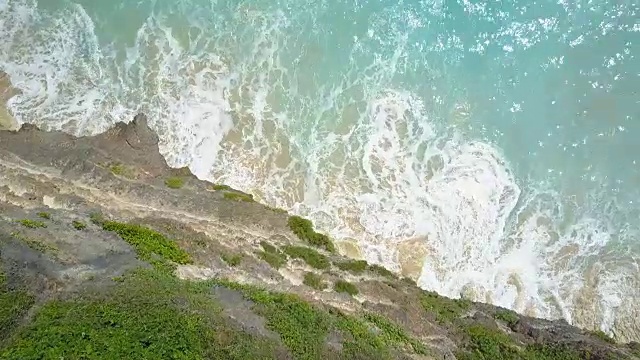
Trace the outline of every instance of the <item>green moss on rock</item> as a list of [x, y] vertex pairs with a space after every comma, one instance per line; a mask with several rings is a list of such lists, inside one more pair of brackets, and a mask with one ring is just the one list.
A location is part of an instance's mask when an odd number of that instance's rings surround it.
[[597, 331], [592, 331], [591, 334], [596, 337], [603, 341], [611, 344], [615, 344], [615, 340], [604, 332], [600, 330], [595, 330]]
[[104, 230], [115, 232], [124, 240], [130, 244], [135, 248], [140, 259], [151, 263], [157, 266], [164, 266], [166, 261], [168, 261], [179, 264], [188, 264], [192, 262], [191, 256], [183, 250], [173, 241], [167, 238], [163, 235], [153, 230], [139, 225], [115, 222], [116, 221], [105, 221], [101, 224]]
[[224, 282], [224, 285], [242, 292], [246, 298], [257, 304], [254, 310], [266, 318], [268, 327], [279, 334], [283, 342], [295, 357], [297, 359], [318, 359], [322, 358], [324, 339], [330, 327], [330, 320], [324, 312], [293, 294], [279, 294], [256, 288], [237, 284]]
[[404, 283], [409, 286], [414, 287], [418, 287], [418, 286], [415, 280], [412, 279], [407, 277], [404, 277], [400, 280]]
[[290, 245], [284, 247], [283, 250], [289, 257], [294, 258], [298, 258], [303, 260], [309, 265], [317, 269], [326, 269], [330, 267], [330, 263], [327, 257], [321, 254], [314, 249], [302, 246], [294, 246]]
[[266, 241], [261, 241], [261, 246], [263, 249], [263, 251], [257, 251], [256, 253], [258, 257], [268, 263], [272, 268], [279, 269], [287, 263], [287, 256], [275, 246], [271, 244]]
[[55, 254], [58, 252], [58, 248], [50, 244], [48, 244], [37, 238], [30, 237], [20, 232], [14, 232], [10, 234], [15, 239], [20, 241], [32, 249], [39, 252], [44, 253], [48, 253]]
[[336, 267], [344, 271], [347, 271], [353, 274], [358, 275], [362, 274], [367, 270], [375, 274], [392, 279], [396, 279], [396, 276], [392, 272], [385, 268], [379, 265], [375, 264], [369, 264], [364, 260], [343, 260], [335, 263]]
[[346, 293], [352, 296], [357, 295], [359, 292], [358, 288], [353, 284], [349, 282], [343, 280], [339, 280], [335, 282], [334, 286], [334, 290], [337, 292], [342, 293]]
[[115, 175], [120, 175], [124, 174], [125, 170], [124, 166], [122, 164], [118, 163], [114, 164], [112, 164], [109, 168], [111, 172]]
[[343, 344], [343, 359], [360, 359], [364, 360], [375, 359], [386, 359], [390, 358], [390, 353], [387, 345], [383, 339], [378, 333], [374, 332], [372, 327], [362, 319], [352, 316], [348, 316], [334, 310], [336, 314], [335, 326], [344, 334], [346, 338]]
[[166, 179], [165, 180], [165, 184], [168, 188], [175, 189], [179, 189], [183, 187], [184, 185], [184, 179], [181, 177], [176, 177], [178, 176], [174, 177], [170, 177]]
[[289, 227], [295, 235], [303, 241], [313, 246], [322, 248], [330, 252], [335, 252], [335, 246], [328, 236], [315, 232], [311, 221], [298, 216], [289, 216], [288, 223]]
[[238, 266], [241, 262], [243, 258], [243, 254], [221, 254], [221, 259], [230, 266], [233, 267]]
[[0, 269], [0, 342], [9, 336], [10, 332], [14, 329], [20, 320], [34, 303], [34, 297], [26, 291], [19, 289], [9, 289], [7, 283], [7, 277]]
[[519, 316], [514, 312], [510, 310], [505, 309], [497, 311], [494, 315], [495, 319], [502, 321], [510, 327], [513, 327], [519, 320]]
[[76, 230], [81, 231], [86, 229], [87, 225], [83, 222], [75, 220], [73, 222], [72, 220], [72, 225]]
[[212, 190], [219, 191], [231, 191], [233, 190], [230, 186], [222, 184], [213, 184], [211, 187]]
[[471, 325], [466, 330], [466, 334], [470, 340], [467, 348], [469, 355], [464, 356], [464, 359], [515, 359], [519, 352], [519, 350], [512, 341], [510, 337], [498, 330], [490, 329], [480, 325]]
[[109, 169], [112, 173], [113, 174], [117, 176], [121, 176], [129, 179], [133, 179], [136, 177], [134, 169], [131, 168], [120, 163], [114, 163], [109, 166]]
[[425, 346], [417, 340], [408, 335], [404, 329], [383, 316], [371, 313], [367, 313], [364, 317], [366, 320], [373, 324], [383, 333], [385, 341], [390, 344], [404, 344], [411, 347], [416, 354], [427, 354], [428, 352]]
[[346, 261], [335, 262], [335, 266], [344, 271], [348, 271], [354, 274], [360, 274], [364, 272], [369, 266], [367, 262], [363, 260], [344, 260]]
[[436, 320], [441, 323], [446, 323], [450, 322], [464, 314], [470, 307], [470, 301], [459, 299], [459, 300], [443, 297], [433, 292], [424, 291], [420, 299], [422, 305], [425, 310], [436, 315]]
[[323, 290], [327, 288], [327, 285], [323, 280], [322, 276], [316, 274], [311, 272], [307, 272], [304, 277], [303, 284], [304, 284], [314, 289], [319, 290]]
[[33, 322], [17, 334], [6, 349], [0, 355], [1, 359], [103, 359], [107, 360], [134, 359], [182, 359], [186, 360], [215, 359], [247, 359], [252, 358], [275, 359], [273, 344], [246, 335], [230, 327], [220, 315], [220, 307], [209, 297], [210, 289], [199, 284], [184, 282], [154, 270], [141, 270], [125, 277], [107, 297], [97, 294], [71, 300], [49, 302], [37, 312]]
[[234, 201], [245, 202], [254, 202], [253, 196], [252, 195], [238, 192], [225, 192], [224, 194], [224, 198], [228, 200]]
[[287, 214], [287, 210], [280, 208], [273, 207], [269, 206], [266, 206], [266, 208], [276, 213], [283, 214]]
[[396, 278], [395, 274], [382, 266], [375, 264], [373, 264], [368, 267], [369, 271], [370, 271], [379, 275], [385, 277], [392, 279]]
[[18, 223], [24, 227], [34, 229], [41, 228], [45, 228], [48, 226], [44, 223], [45, 222], [28, 219], [23, 219], [18, 221]]
[[90, 215], [90, 221], [94, 224], [99, 226], [102, 227], [106, 220], [102, 214], [98, 212], [92, 212]]
[[479, 324], [475, 324], [467, 327], [464, 331], [467, 338], [465, 346], [456, 355], [457, 358], [463, 360], [491, 360], [495, 359], [512, 360], [581, 360], [590, 358], [589, 353], [570, 349], [560, 344], [549, 345], [533, 344], [522, 346], [514, 342], [514, 340], [500, 330], [489, 328]]
[[279, 251], [275, 246], [268, 242], [263, 240], [263, 241], [260, 242], [260, 244], [264, 251], [271, 253], [275, 253]]
[[40, 212], [36, 215], [39, 215], [37, 216], [43, 219], [50, 220], [51, 220], [51, 214], [47, 212]]
[[[377, 359], [384, 360], [392, 358], [390, 349], [401, 343], [410, 345], [411, 349], [416, 348], [420, 354], [426, 353], [426, 349], [416, 340], [410, 337], [397, 325], [388, 320], [373, 317], [369, 320], [376, 321], [383, 329], [376, 331], [369, 321], [359, 316], [346, 315], [336, 309], [320, 308], [309, 303], [296, 295], [290, 294], [273, 293], [262, 289], [221, 280], [215, 280], [217, 284], [242, 292], [245, 298], [255, 303], [254, 310], [267, 319], [267, 326], [272, 330], [278, 333], [283, 342], [291, 352], [295, 359], [350, 359]], [[341, 351], [337, 354], [328, 352], [326, 345], [326, 338], [330, 332], [340, 332], [344, 337]]]

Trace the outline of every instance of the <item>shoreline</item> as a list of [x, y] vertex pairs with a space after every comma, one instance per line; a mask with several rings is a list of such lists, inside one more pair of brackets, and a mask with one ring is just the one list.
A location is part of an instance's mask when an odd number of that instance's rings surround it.
[[11, 116], [9, 112], [4, 106], [0, 106], [0, 131], [5, 130], [7, 130], [14, 131], [19, 129], [19, 125], [17, 121]]
[[19, 125], [15, 118], [11, 115], [6, 107], [6, 104], [9, 99], [15, 95], [18, 91], [13, 87], [8, 75], [0, 70], [0, 130], [19, 130]]
[[[29, 354], [46, 354], [54, 346], [62, 355], [92, 346], [96, 339], [105, 339], [107, 346], [94, 351], [103, 358], [118, 356], [122, 343], [117, 336], [113, 342], [114, 323], [121, 325], [118, 331], [145, 339], [167, 341], [167, 347], [134, 348], [133, 357], [144, 357], [150, 351], [188, 351], [202, 358], [239, 344], [248, 358], [262, 358], [272, 349], [280, 349], [269, 358], [354, 358], [352, 348], [362, 352], [362, 358], [408, 359], [488, 358], [565, 359], [640, 359], [640, 343], [619, 343], [604, 332], [575, 327], [564, 321], [528, 317], [497, 306], [469, 300], [448, 298], [419, 288], [414, 281], [381, 266], [336, 254], [333, 241], [326, 235], [316, 231], [312, 221], [260, 204], [250, 195], [226, 186], [197, 179], [188, 169], [170, 169], [158, 150], [159, 137], [148, 125], [147, 117], [141, 113], [128, 123], [118, 123], [106, 133], [78, 138], [60, 131], [46, 131], [27, 126], [14, 133], [0, 132], [0, 176], [6, 196], [0, 197], [0, 237], [10, 239], [0, 242], [0, 294], [27, 298], [9, 315], [8, 342], [0, 344], [0, 358], [25, 358]], [[66, 315], [60, 319], [63, 336], [53, 338], [37, 330], [63, 297]], [[199, 335], [225, 331], [233, 335], [224, 344], [204, 350]], [[153, 299], [159, 311], [145, 312], [139, 307], [141, 297]], [[100, 306], [87, 308], [85, 299], [100, 299]], [[188, 333], [180, 327], [187, 321], [198, 328]], [[92, 327], [92, 337], [81, 336], [87, 325]], [[281, 339], [302, 339], [306, 346]], [[2, 282], [24, 289], [20, 294]], [[156, 325], [164, 318], [173, 326]], [[136, 323], [123, 322], [121, 318], [136, 318]], [[111, 311], [106, 315], [102, 303]], [[104, 291], [94, 298], [97, 289]]]

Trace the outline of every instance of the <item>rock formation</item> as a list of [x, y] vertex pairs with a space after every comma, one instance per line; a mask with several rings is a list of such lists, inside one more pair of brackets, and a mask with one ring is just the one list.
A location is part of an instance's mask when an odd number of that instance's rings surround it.
[[170, 169], [158, 151], [158, 138], [149, 128], [144, 114], [127, 124], [121, 123], [99, 136], [78, 138], [59, 132], [45, 132], [27, 124], [17, 131], [0, 131], [0, 359], [584, 359], [640, 359], [639, 344], [617, 344], [606, 335], [578, 329], [564, 322], [530, 318], [490, 305], [450, 299], [419, 289], [413, 282], [367, 262], [347, 259], [334, 252], [330, 239], [316, 232], [308, 221], [258, 203], [251, 196], [225, 186], [199, 180], [186, 169]]

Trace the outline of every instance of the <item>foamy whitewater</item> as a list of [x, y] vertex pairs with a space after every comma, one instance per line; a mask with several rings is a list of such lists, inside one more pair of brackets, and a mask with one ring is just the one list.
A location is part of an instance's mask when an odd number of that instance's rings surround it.
[[640, 131], [640, 4], [632, 1], [515, 0], [511, 2], [418, 0], [226, 0], [110, 0], [0, 0], [0, 68], [20, 92], [5, 105], [16, 120], [80, 135], [96, 134], [143, 111], [161, 136], [161, 151], [172, 166], [189, 166], [198, 176], [250, 192], [262, 201], [308, 217], [337, 240], [343, 252], [379, 263], [418, 280], [420, 286], [446, 295], [493, 303], [535, 316], [566, 319], [576, 325], [606, 331], [621, 340], [640, 340]]

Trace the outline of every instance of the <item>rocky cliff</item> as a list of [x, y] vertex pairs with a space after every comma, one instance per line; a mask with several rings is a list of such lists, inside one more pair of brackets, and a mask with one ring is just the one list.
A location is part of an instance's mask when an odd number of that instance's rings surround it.
[[170, 169], [157, 150], [158, 137], [148, 128], [143, 114], [128, 124], [119, 124], [105, 134], [80, 139], [60, 132], [45, 132], [27, 124], [18, 131], [0, 131], [0, 359], [10, 359], [640, 359], [639, 344], [617, 344], [604, 334], [585, 331], [562, 322], [530, 318], [490, 305], [450, 299], [419, 289], [412, 280], [401, 278], [383, 268], [337, 255], [329, 238], [315, 232], [310, 222], [258, 203], [249, 195], [224, 186], [198, 180], [186, 169]]

